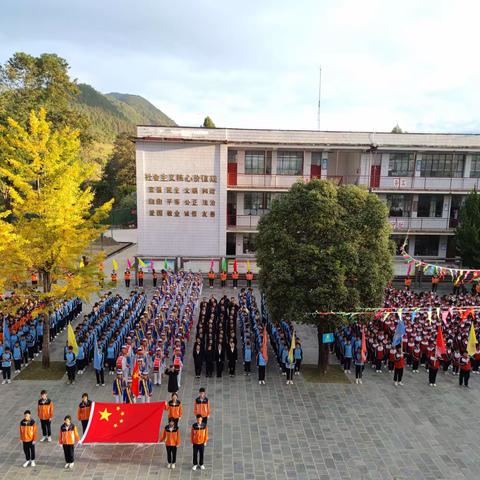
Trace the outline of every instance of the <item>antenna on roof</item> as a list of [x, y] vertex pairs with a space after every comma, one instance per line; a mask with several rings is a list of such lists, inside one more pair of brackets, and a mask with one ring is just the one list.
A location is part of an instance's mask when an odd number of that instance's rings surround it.
[[322, 73], [322, 68], [320, 65], [319, 70], [319, 83], [318, 98], [317, 117], [317, 129], [320, 130], [320, 122], [321, 102], [321, 93]]

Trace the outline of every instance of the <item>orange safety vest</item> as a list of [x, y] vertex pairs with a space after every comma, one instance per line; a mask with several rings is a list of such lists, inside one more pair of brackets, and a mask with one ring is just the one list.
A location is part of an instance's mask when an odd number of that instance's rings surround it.
[[411, 280], [410, 278], [406, 278], [405, 281], [405, 286], [411, 286]]
[[32, 272], [31, 277], [32, 284], [34, 282], [38, 282], [38, 277], [36, 273], [34, 272]]
[[208, 274], [208, 278], [214, 280], [215, 278], [215, 273], [212, 271], [211, 270]]
[[130, 271], [126, 271], [128, 272], [125, 272], [124, 277], [125, 280], [130, 280], [131, 275]]
[[431, 282], [432, 280], [432, 284], [438, 284], [439, 282], [439, 278], [437, 277], [432, 277]]
[[246, 279], [249, 280], [253, 280], [253, 273], [251, 272], [247, 272], [246, 275]]
[[117, 275], [116, 273], [112, 273], [111, 275], [111, 279], [113, 282], [117, 282]]
[[236, 280], [240, 277], [239, 276], [238, 272], [234, 271], [232, 274], [232, 279]]
[[220, 277], [221, 281], [226, 281], [227, 277], [227, 276], [226, 272], [221, 272]]
[[138, 271], [138, 277], [139, 279], [143, 279], [144, 277], [144, 272], [142, 271]]

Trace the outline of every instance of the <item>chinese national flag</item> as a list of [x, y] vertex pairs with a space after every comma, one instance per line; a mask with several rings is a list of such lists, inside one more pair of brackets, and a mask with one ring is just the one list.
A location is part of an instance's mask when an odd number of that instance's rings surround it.
[[93, 402], [88, 427], [79, 443], [159, 443], [161, 425], [163, 412], [165, 408], [165, 402], [159, 402], [140, 404], [122, 404], [98, 402]]
[[132, 381], [131, 390], [133, 394], [137, 397], [139, 396], [139, 367], [137, 361], [135, 361], [134, 367], [132, 375]]

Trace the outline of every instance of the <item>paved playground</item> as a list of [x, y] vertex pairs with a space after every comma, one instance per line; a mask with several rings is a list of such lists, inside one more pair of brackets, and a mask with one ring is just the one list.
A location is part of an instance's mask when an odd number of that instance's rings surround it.
[[[72, 476], [79, 480], [189, 479], [193, 478], [237, 480], [323, 479], [434, 480], [477, 479], [480, 471], [480, 455], [477, 447], [480, 421], [480, 376], [473, 376], [470, 390], [459, 388], [456, 377], [439, 375], [437, 388], [429, 388], [425, 372], [417, 375], [406, 372], [403, 387], [395, 388], [388, 372], [378, 375], [366, 368], [363, 385], [307, 383], [301, 376], [296, 376], [294, 385], [287, 386], [271, 356], [265, 386], [258, 385], [255, 375], [249, 377], [239, 374], [234, 378], [194, 379], [190, 344], [187, 352], [180, 396], [184, 404], [184, 415], [180, 423], [183, 443], [179, 450], [176, 470], [166, 470], [165, 446], [79, 446], [76, 451], [75, 470], [64, 472], [63, 450], [55, 443], [37, 443], [37, 467], [22, 469], [24, 458], [18, 438], [18, 424], [25, 408], [35, 411], [39, 391], [45, 387], [55, 403], [54, 440], [64, 415], [74, 415], [82, 392], [88, 392], [93, 400], [111, 401], [111, 377], [107, 376], [107, 387], [95, 387], [95, 374], [90, 369], [71, 386], [62, 381], [13, 381], [11, 385], [0, 386], [1, 409], [0, 414], [0, 478], [39, 478], [47, 480]], [[192, 471], [191, 447], [189, 439], [190, 426], [193, 421], [193, 401], [200, 386], [205, 386], [212, 405], [212, 415], [208, 425], [211, 438], [206, 449], [205, 471]], [[301, 326], [298, 331], [304, 345], [307, 362], [315, 362], [316, 335]], [[52, 359], [61, 360], [65, 336], [64, 332], [53, 344]], [[166, 384], [155, 388], [154, 400], [167, 400]], [[218, 298], [224, 293], [218, 289], [213, 289]], [[212, 291], [204, 287], [204, 295], [209, 296]]]

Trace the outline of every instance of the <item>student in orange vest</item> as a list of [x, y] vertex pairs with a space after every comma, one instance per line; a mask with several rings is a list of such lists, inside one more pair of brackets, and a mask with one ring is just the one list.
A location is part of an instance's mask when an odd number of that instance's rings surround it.
[[210, 413], [210, 404], [209, 400], [206, 396], [205, 388], [199, 388], [199, 396], [195, 399], [194, 406], [194, 415], [197, 416], [200, 414], [202, 416], [203, 424], [207, 424]]
[[239, 273], [237, 271], [233, 271], [232, 276], [233, 288], [236, 289], [237, 289], [238, 283]]
[[138, 271], [137, 275], [138, 279], [138, 285], [141, 287], [143, 287], [144, 275], [144, 273], [141, 267]]
[[22, 466], [25, 468], [29, 466], [35, 467], [35, 443], [37, 439], [37, 426], [35, 420], [32, 419], [30, 410], [26, 410], [24, 413], [24, 417], [20, 423], [20, 440], [22, 441], [24, 453], [25, 453], [26, 461]]
[[227, 277], [227, 273], [224, 271], [223, 270], [220, 274], [221, 286], [223, 288], [225, 288], [226, 284]]
[[116, 288], [117, 280], [117, 273], [114, 269], [111, 274], [111, 279], [112, 283], [114, 283]]
[[74, 452], [75, 442], [80, 440], [79, 434], [75, 425], [71, 423], [71, 415], [64, 416], [64, 422], [60, 429], [59, 440], [59, 444], [63, 446], [64, 454], [66, 463], [64, 469], [72, 469], [74, 466]]
[[196, 414], [197, 422], [192, 425], [191, 434], [191, 440], [193, 447], [193, 465], [192, 469], [196, 471], [199, 465], [201, 470], [205, 470], [205, 466], [203, 465], [204, 455], [204, 448], [207, 444], [208, 440], [208, 427], [203, 421], [201, 414]]
[[252, 286], [253, 274], [250, 270], [248, 271], [247, 271], [246, 275], [247, 287], [250, 288]]
[[40, 398], [38, 401], [38, 416], [41, 422], [43, 438], [39, 441], [43, 442], [46, 440], [51, 443], [51, 421], [53, 417], [54, 407], [52, 400], [48, 398], [46, 390], [42, 390], [40, 394]]
[[176, 427], [183, 414], [183, 410], [181, 402], [178, 399], [177, 393], [171, 393], [171, 400], [168, 402], [166, 407], [168, 411], [168, 417], [170, 421], [173, 421]]
[[432, 292], [436, 292], [438, 287], [439, 279], [439, 277], [435, 275], [433, 275], [431, 280], [432, 286], [431, 290]]
[[410, 277], [406, 277], [405, 280], [405, 288], [406, 290], [410, 290], [411, 284], [411, 279]]
[[176, 465], [176, 461], [177, 447], [181, 445], [180, 431], [178, 427], [173, 418], [169, 418], [169, 422], [167, 426], [165, 426], [160, 442], [165, 442], [166, 449], [167, 453], [167, 468], [175, 469]]
[[215, 272], [212, 270], [211, 269], [208, 273], [209, 285], [210, 288], [213, 288], [215, 277]]
[[130, 270], [127, 268], [125, 271], [124, 275], [125, 287], [128, 288], [130, 287], [130, 283], [131, 275]]
[[32, 271], [31, 276], [31, 280], [32, 286], [37, 287], [38, 283], [38, 276], [36, 272], [34, 271]]
[[77, 414], [77, 418], [81, 423], [83, 432], [84, 434], [89, 421], [92, 403], [92, 402], [89, 398], [87, 393], [83, 393], [82, 400], [79, 404]]
[[153, 268], [152, 273], [152, 277], [153, 287], [156, 288], [157, 284], [158, 275], [156, 271]]

